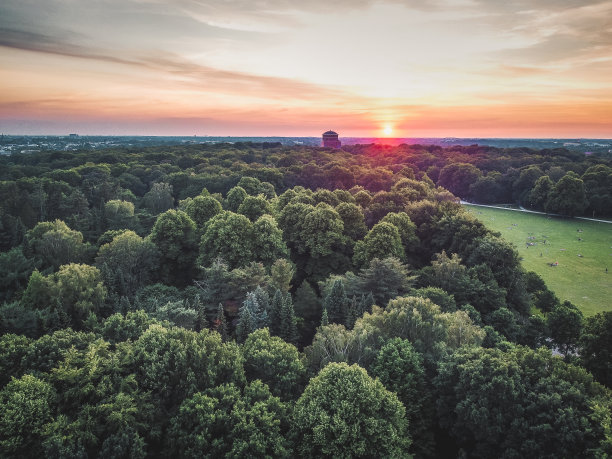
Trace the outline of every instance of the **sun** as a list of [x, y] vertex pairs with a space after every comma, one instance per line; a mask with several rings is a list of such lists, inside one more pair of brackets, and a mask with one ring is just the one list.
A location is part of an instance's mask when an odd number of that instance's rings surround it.
[[383, 128], [383, 132], [385, 136], [388, 136], [392, 134], [393, 130], [391, 126], [388, 125]]

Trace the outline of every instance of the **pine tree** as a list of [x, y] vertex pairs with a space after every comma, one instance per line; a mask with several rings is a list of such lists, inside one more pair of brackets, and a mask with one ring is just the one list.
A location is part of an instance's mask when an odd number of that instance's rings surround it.
[[323, 311], [321, 321], [321, 326], [325, 326], [330, 324], [329, 323], [327, 309], [324, 308]]
[[195, 330], [199, 332], [203, 329], [208, 328], [208, 322], [207, 322], [205, 309], [200, 299], [199, 295], [194, 298], [193, 309], [197, 310], [197, 315], [195, 327]]
[[264, 328], [268, 326], [268, 314], [266, 309], [260, 305], [255, 292], [248, 292], [242, 306], [248, 308], [253, 324], [254, 329]]
[[341, 324], [345, 322], [346, 314], [346, 307], [348, 302], [343, 283], [341, 279], [336, 279], [333, 284], [330, 293], [325, 297], [323, 306], [327, 311], [330, 322], [339, 323]]
[[119, 303], [118, 311], [122, 313], [122, 314], [126, 314], [127, 312], [131, 311], [132, 307], [130, 302], [128, 298], [125, 296], [121, 296]]
[[270, 301], [268, 293], [258, 285], [253, 294], [257, 304], [257, 308], [252, 311], [257, 320], [257, 328], [263, 328], [269, 326], [269, 316], [268, 312], [270, 308]]
[[353, 295], [352, 299], [348, 305], [347, 310], [345, 325], [346, 325], [347, 329], [352, 329], [358, 317], [360, 317], [359, 310], [359, 306], [355, 295]]
[[362, 292], [357, 308], [359, 317], [360, 317], [367, 311], [366, 298], [365, 294], [363, 293]]
[[281, 312], [283, 307], [284, 301], [282, 292], [278, 288], [273, 297], [270, 308], [268, 318], [270, 333], [274, 335], [278, 336], [280, 332], [281, 316]]
[[247, 298], [243, 304], [239, 312], [239, 319], [238, 324], [236, 330], [236, 338], [237, 342], [241, 343], [245, 341], [249, 334], [256, 329], [256, 321], [253, 316], [249, 307]]
[[222, 303], [219, 303], [215, 322], [215, 326], [217, 331], [221, 336], [223, 342], [227, 341], [229, 337], [227, 323]]
[[363, 305], [363, 310], [364, 314], [366, 312], [371, 313], [372, 311], [372, 307], [375, 303], [374, 297], [372, 292], [370, 291], [366, 297], [365, 298], [364, 307]]
[[297, 344], [297, 333], [296, 320], [292, 301], [290, 293], [287, 293], [284, 300], [281, 312], [280, 331], [279, 336], [285, 341], [293, 344]]

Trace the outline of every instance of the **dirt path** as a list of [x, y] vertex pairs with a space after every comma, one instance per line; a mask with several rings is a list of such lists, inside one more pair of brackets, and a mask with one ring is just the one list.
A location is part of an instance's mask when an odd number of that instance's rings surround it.
[[491, 208], [505, 210], [537, 214], [549, 216], [561, 217], [568, 218], [572, 218], [582, 220], [597, 222], [612, 224], [612, 221], [608, 220], [604, 220], [585, 217], [569, 217], [563, 216], [559, 214], [555, 214], [543, 212], [528, 210], [522, 207], [522, 206], [518, 209], [498, 206], [490, 205], [476, 204], [461, 200], [460, 203], [474, 206]]

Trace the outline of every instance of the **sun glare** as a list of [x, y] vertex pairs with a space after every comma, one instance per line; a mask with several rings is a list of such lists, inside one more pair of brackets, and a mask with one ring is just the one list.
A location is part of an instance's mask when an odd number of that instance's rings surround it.
[[391, 135], [393, 131], [392, 127], [390, 126], [385, 126], [383, 130], [384, 135], [387, 136]]

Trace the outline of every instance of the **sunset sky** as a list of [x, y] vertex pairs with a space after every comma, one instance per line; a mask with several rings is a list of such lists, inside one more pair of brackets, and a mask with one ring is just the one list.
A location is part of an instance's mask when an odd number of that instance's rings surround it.
[[612, 1], [566, 0], [379, 0], [1, 0], [0, 5], [0, 131], [6, 134], [85, 134], [315, 136], [330, 128], [345, 136], [382, 136], [386, 127], [396, 137], [612, 137]]

